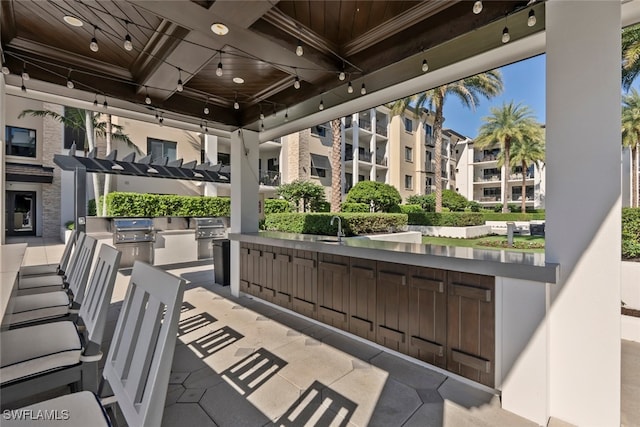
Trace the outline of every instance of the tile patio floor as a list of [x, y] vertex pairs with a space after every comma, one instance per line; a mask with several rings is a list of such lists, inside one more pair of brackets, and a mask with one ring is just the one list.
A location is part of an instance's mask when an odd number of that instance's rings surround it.
[[[188, 266], [172, 266], [167, 271], [188, 280], [163, 420], [163, 426], [331, 426], [531, 426], [535, 424], [500, 408], [498, 397], [431, 369], [426, 364], [414, 363], [384, 350], [249, 297], [234, 298], [227, 288], [214, 284], [211, 263], [194, 263]], [[622, 425], [639, 425], [640, 405], [631, 396], [640, 396], [640, 344], [627, 342], [623, 344], [623, 390]], [[37, 240], [28, 249], [25, 264], [55, 262], [63, 249], [59, 242], [38, 245]], [[129, 278], [125, 269], [118, 276], [105, 336], [105, 346], [110, 341]], [[557, 427], [565, 423], [551, 422]]]

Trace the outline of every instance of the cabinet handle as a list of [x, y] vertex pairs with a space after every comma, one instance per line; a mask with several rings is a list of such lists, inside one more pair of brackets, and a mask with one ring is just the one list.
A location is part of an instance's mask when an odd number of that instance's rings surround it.
[[480, 371], [486, 373], [491, 373], [491, 363], [489, 360], [453, 349], [452, 352], [452, 359], [453, 361], [464, 365]]
[[458, 283], [452, 283], [450, 289], [450, 295], [464, 297], [485, 302], [492, 302], [492, 291], [489, 289], [480, 288]]
[[380, 271], [378, 275], [378, 277], [380, 280], [392, 282], [397, 283], [399, 282], [402, 286], [406, 285], [406, 275], [402, 274], [382, 271]]

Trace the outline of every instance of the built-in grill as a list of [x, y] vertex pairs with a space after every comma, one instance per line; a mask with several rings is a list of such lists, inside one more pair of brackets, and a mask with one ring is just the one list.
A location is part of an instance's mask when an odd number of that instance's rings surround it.
[[228, 218], [224, 217], [203, 217], [201, 218], [191, 218], [190, 220], [189, 227], [195, 230], [195, 236], [198, 246], [198, 259], [207, 259], [213, 257], [213, 240], [228, 239]]
[[153, 264], [153, 256], [154, 252], [153, 247], [155, 239], [155, 232], [152, 219], [148, 218], [114, 218], [112, 221], [113, 239], [113, 243], [116, 248], [122, 252], [120, 263], [121, 268], [132, 267], [135, 260], [138, 260]]

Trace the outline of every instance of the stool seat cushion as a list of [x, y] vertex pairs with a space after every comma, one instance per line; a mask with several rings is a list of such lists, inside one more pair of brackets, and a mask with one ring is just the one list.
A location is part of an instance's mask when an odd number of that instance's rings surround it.
[[13, 299], [14, 304], [10, 320], [11, 325], [39, 320], [64, 316], [68, 314], [70, 305], [69, 297], [67, 293], [63, 291], [52, 292], [37, 294], [17, 296]]
[[70, 321], [60, 321], [4, 331], [0, 333], [0, 382], [4, 384], [14, 380], [39, 374], [47, 371], [79, 364], [82, 351], [82, 345], [79, 334], [74, 323]]
[[[87, 426], [98, 427], [109, 427], [112, 425], [104, 409], [94, 393], [87, 391], [82, 391], [41, 402], [13, 411], [13, 413], [19, 414], [28, 419], [20, 420], [9, 417], [9, 419], [3, 418], [2, 427], [18, 427], [30, 425], [44, 425], [52, 427], [83, 427]], [[48, 416], [45, 421], [41, 418], [36, 418], [39, 416]]]

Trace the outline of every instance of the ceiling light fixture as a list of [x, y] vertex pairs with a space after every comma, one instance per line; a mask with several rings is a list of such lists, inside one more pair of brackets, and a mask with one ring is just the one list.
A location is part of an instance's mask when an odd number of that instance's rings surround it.
[[93, 104], [95, 108], [96, 107], [98, 106], [97, 93], [96, 92], [94, 100]]
[[178, 92], [182, 92], [184, 88], [183, 85], [183, 83], [181, 77], [181, 70], [182, 69], [178, 68], [179, 75], [179, 79], [178, 80], [176, 89]]
[[338, 77], [340, 81], [344, 81], [346, 77], [346, 75], [344, 71], [341, 71], [338, 76]]
[[304, 52], [301, 40], [299, 39], [298, 38], [298, 43], [295, 52], [298, 57], [303, 56]]
[[242, 78], [237, 76], [233, 78], [232, 81], [237, 84], [242, 84], [246, 81]]
[[26, 87], [24, 83], [24, 79], [22, 77], [21, 79], [22, 83], [21, 84], [21, 90], [22, 92], [26, 92], [27, 91]]
[[425, 59], [423, 59], [421, 68], [422, 72], [427, 72], [429, 70], [429, 66], [427, 60]]
[[125, 21], [126, 31], [127, 33], [125, 37], [123, 46], [126, 51], [131, 51], [133, 50], [133, 46], [131, 37], [128, 30], [128, 23], [129, 23], [126, 19]]
[[235, 110], [239, 110], [240, 106], [237, 100], [237, 92], [236, 92], [234, 100], [234, 104], [233, 106]]
[[222, 51], [220, 51], [220, 55], [219, 62], [217, 66], [216, 73], [217, 76], [220, 77], [223, 75], [223, 66], [221, 60]]
[[67, 15], [63, 17], [63, 20], [68, 24], [75, 27], [81, 27], [83, 26], [83, 22], [79, 19], [75, 17], [70, 15]]
[[472, 9], [474, 14], [478, 14], [482, 12], [483, 8], [483, 4], [482, 1], [478, 0], [474, 2], [473, 9]]
[[319, 105], [319, 110], [321, 110], [321, 112], [324, 108], [324, 104], [322, 98]]
[[288, 112], [288, 107], [285, 113], [284, 120], [286, 122], [288, 122], [288, 117], [289, 119]]
[[146, 93], [145, 102], [148, 106], [149, 105], [153, 102], [152, 101], [149, 95], [148, 90], [148, 88], [145, 84], [145, 91]]
[[508, 14], [505, 14], [505, 26], [502, 32], [502, 35], [501, 40], [504, 45], [510, 41], [510, 37], [509, 30], [507, 24], [508, 18]]
[[361, 95], [365, 95], [367, 92], [366, 93], [366, 88], [364, 83], [362, 83], [361, 89], [360, 91]]
[[215, 34], [221, 36], [228, 34], [229, 30], [229, 29], [225, 24], [221, 23], [215, 23], [211, 25], [211, 31]]
[[103, 108], [106, 109], [108, 108], [108, 105], [106, 95], [103, 103]]
[[97, 43], [96, 34], [97, 26], [94, 26], [93, 36], [92, 38], [89, 46], [91, 51], [96, 52], [100, 51], [99, 50], [98, 41]]
[[265, 116], [262, 110], [262, 104], [259, 104], [259, 116], [260, 120], [264, 120]]
[[203, 112], [206, 116], [207, 115], [211, 112], [210, 111], [208, 107], [208, 98], [207, 100], [204, 107]]
[[262, 120], [261, 125], [261, 129], [263, 132], [265, 128], [264, 123]]
[[30, 78], [30, 77], [26, 69], [26, 63], [23, 63], [23, 68], [21, 76], [24, 81], [28, 81]]
[[351, 81], [349, 81], [348, 84], [347, 91], [349, 94], [353, 93], [353, 87]]
[[528, 27], [532, 27], [536, 25], [537, 21], [534, 10], [532, 8], [529, 12], [527, 22]]
[[70, 68], [69, 70], [68, 76], [67, 80], [66, 85], [69, 89], [73, 89], [75, 87], [74, 83], [71, 79], [71, 74], [72, 70]]
[[296, 89], [300, 89], [300, 85], [301, 86], [299, 77], [296, 75], [294, 82], [294, 88]]

